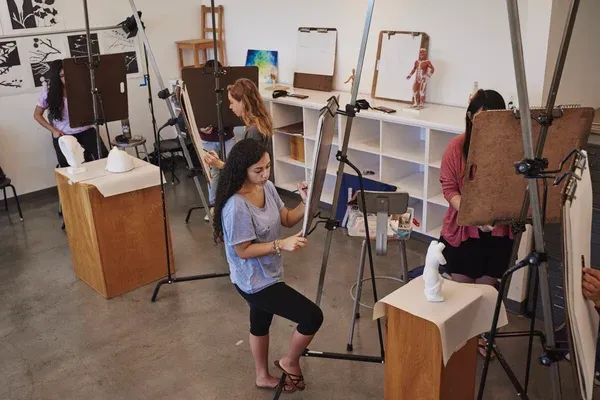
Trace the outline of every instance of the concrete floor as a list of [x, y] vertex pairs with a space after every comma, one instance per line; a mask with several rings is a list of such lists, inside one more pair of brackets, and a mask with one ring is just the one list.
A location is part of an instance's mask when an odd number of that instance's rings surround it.
[[[56, 195], [31, 198], [23, 203], [25, 223], [19, 222], [13, 202], [10, 214], [0, 212], [0, 399], [201, 399], [272, 399], [273, 392], [254, 389], [253, 365], [248, 346], [248, 307], [226, 278], [163, 286], [156, 303], [149, 302], [155, 284], [148, 285], [116, 298], [106, 301], [74, 275], [66, 236], [60, 228]], [[227, 266], [220, 249], [213, 244], [211, 232], [200, 210], [193, 215], [189, 225], [183, 223], [187, 206], [199, 201], [190, 180], [183, 178], [183, 184], [166, 186], [176, 264], [179, 276], [226, 271]], [[322, 306], [326, 320], [311, 349], [345, 353], [352, 305], [349, 289], [355, 280], [360, 241], [337, 232], [332, 243]], [[383, 365], [310, 358], [302, 361], [308, 389], [281, 397], [293, 399], [383, 399]], [[296, 255], [285, 257], [286, 282], [314, 300], [324, 244], [325, 231], [320, 227], [310, 238], [309, 247]], [[355, 354], [379, 355], [376, 324], [365, 317], [358, 324], [355, 340]], [[515, 392], [498, 364], [493, 362], [487, 386], [485, 399], [516, 399]], [[271, 332], [271, 362], [284, 353], [294, 325], [276, 317]], [[535, 362], [532, 369], [530, 399], [550, 399], [549, 371]], [[522, 380], [526, 339], [505, 339], [504, 354]], [[392, 248], [387, 258], [376, 258], [377, 275], [398, 275], [397, 248]], [[408, 245], [410, 268], [423, 264], [426, 244], [412, 239]], [[570, 363], [561, 363], [565, 399], [573, 399]], [[524, 330], [527, 321], [511, 315], [511, 327]], [[394, 290], [395, 284], [380, 281], [380, 297]], [[372, 292], [366, 287], [363, 299], [371, 299]], [[287, 231], [292, 234], [301, 228]]]

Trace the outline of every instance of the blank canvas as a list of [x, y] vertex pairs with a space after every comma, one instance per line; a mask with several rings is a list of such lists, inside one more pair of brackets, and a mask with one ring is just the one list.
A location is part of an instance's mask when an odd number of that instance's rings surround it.
[[337, 36], [337, 30], [328, 30], [324, 31], [318, 30], [310, 30], [306, 31], [301, 29], [298, 32], [296, 62], [296, 68], [295, 72], [299, 73], [319, 75], [334, 76]]

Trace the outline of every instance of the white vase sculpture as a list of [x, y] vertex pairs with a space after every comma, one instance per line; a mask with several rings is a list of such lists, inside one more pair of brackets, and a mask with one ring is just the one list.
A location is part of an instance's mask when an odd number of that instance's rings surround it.
[[445, 265], [446, 261], [442, 253], [446, 245], [437, 241], [432, 241], [427, 251], [425, 265], [423, 275], [425, 296], [429, 302], [443, 302], [444, 300], [442, 289], [443, 279], [439, 272], [439, 265]]

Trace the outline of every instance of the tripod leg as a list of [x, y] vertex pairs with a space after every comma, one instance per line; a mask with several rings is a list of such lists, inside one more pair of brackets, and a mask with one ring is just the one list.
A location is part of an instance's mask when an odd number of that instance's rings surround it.
[[153, 293], [151, 300], [153, 302], [155, 302], [159, 291], [161, 286], [164, 284], [169, 283], [171, 282], [169, 278], [165, 278], [158, 282]]
[[356, 319], [360, 318], [359, 309], [360, 297], [362, 290], [362, 282], [364, 274], [364, 268], [366, 252], [366, 240], [363, 240], [360, 257], [359, 264], [354, 303], [353, 308], [352, 317], [352, 321], [350, 331], [349, 340], [347, 346], [347, 351], [353, 351], [353, 338], [356, 320]]
[[524, 387], [525, 393], [527, 393], [530, 374], [531, 363], [533, 347], [533, 341], [535, 328], [537, 304], [539, 285], [539, 278], [537, 274], [534, 274], [533, 296], [533, 307], [532, 314], [530, 322], [530, 333], [528, 346], [527, 363]]
[[400, 255], [402, 274], [403, 285], [406, 285], [408, 282], [408, 265], [406, 247], [406, 241], [404, 240], [399, 240], [400, 253]]

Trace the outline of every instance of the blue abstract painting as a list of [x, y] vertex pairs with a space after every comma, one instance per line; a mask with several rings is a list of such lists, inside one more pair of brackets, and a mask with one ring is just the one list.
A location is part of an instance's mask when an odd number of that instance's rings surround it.
[[278, 52], [271, 50], [248, 50], [245, 66], [257, 66], [259, 69], [259, 81], [271, 84], [277, 83], [278, 75]]

